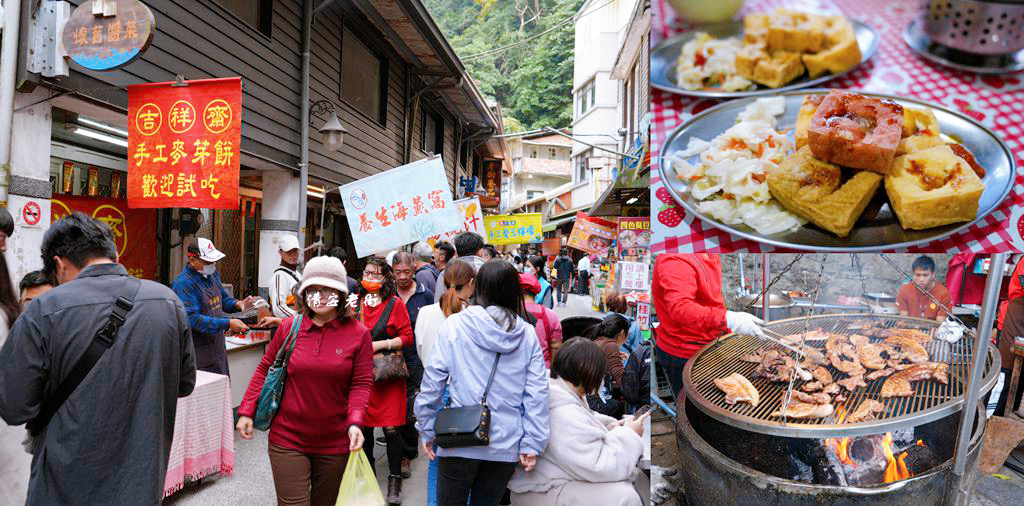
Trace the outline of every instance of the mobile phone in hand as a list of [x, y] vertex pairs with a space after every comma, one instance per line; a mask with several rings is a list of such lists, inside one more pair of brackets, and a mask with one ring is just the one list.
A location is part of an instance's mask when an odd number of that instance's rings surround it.
[[635, 419], [644, 416], [649, 413], [653, 409], [653, 405], [649, 404], [646, 404], [636, 411], [633, 415]]

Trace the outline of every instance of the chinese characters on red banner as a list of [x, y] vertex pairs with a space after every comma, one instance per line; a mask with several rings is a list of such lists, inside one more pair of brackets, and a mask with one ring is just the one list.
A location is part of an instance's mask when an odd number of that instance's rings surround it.
[[172, 82], [129, 86], [129, 118], [128, 173], [127, 193], [129, 206], [135, 208], [197, 207], [215, 209], [236, 209], [238, 205], [238, 182], [240, 165], [241, 87], [240, 78], [187, 81], [188, 86], [172, 86]]

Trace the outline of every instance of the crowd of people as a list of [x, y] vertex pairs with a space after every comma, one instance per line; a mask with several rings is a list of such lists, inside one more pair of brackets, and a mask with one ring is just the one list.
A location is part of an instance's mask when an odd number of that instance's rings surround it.
[[[119, 264], [111, 230], [101, 222], [78, 212], [53, 224], [42, 239], [43, 270], [24, 277], [18, 298], [6, 272], [0, 273], [0, 337], [10, 328], [0, 352], [0, 417], [9, 424], [0, 433], [1, 505], [160, 503], [178, 399], [192, 392], [198, 370], [228, 374], [224, 332], [244, 332], [249, 326], [232, 313], [260, 308], [259, 326], [277, 327], [238, 407], [237, 430], [245, 445], [258, 426], [260, 393], [275, 362], [284, 356], [287, 374], [280, 403], [268, 428], [269, 458], [278, 504], [335, 504], [350, 452], [363, 450], [374, 464], [375, 435], [380, 434], [386, 460], [387, 485], [384, 494], [389, 504], [401, 504], [403, 479], [410, 476], [410, 461], [422, 453], [428, 457], [428, 500], [432, 504], [578, 504], [585, 499], [602, 498], [602, 504], [640, 505], [649, 487], [639, 469], [645, 414], [631, 415], [645, 400], [629, 386], [643, 383], [644, 346], [632, 319], [613, 312], [583, 336], [564, 336], [554, 307], [556, 291], [564, 304], [563, 281], [580, 274], [565, 273], [566, 251], [556, 260], [554, 285], [544, 257], [501, 254], [474, 233], [461, 233], [451, 242], [417, 243], [408, 250], [366, 259], [358, 281], [349, 276], [343, 249], [309, 259], [299, 272], [299, 245], [293, 236], [279, 240], [281, 263], [271, 278], [268, 297], [232, 297], [221, 283], [216, 263], [225, 257], [210, 240], [200, 238], [187, 249], [187, 262], [170, 288], [152, 281], [137, 281]], [[452, 445], [434, 424], [449, 409], [484, 405], [489, 415], [487, 437], [472, 445]], [[625, 299], [610, 293], [607, 304], [625, 313]], [[610, 400], [620, 402], [611, 415], [595, 412]], [[14, 233], [0, 212], [0, 239]]]

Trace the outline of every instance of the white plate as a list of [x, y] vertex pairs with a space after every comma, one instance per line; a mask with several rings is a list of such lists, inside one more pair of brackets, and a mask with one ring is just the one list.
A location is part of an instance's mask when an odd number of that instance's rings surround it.
[[[970, 117], [940, 106], [915, 99], [857, 91], [863, 95], [891, 99], [905, 106], [932, 109], [939, 123], [942, 133], [960, 141], [975, 157], [986, 173], [982, 180], [985, 185], [976, 217], [971, 221], [922, 230], [904, 230], [890, 208], [884, 187], [880, 187], [848, 236], [840, 238], [809, 223], [795, 231], [769, 236], [760, 234], [746, 226], [725, 224], [696, 210], [696, 201], [690, 194], [689, 183], [678, 178], [668, 162], [672, 154], [685, 149], [691, 136], [709, 141], [734, 125], [738, 114], [757, 98], [748, 98], [725, 102], [702, 112], [679, 127], [667, 138], [658, 160], [661, 179], [675, 200], [689, 212], [712, 226], [743, 238], [779, 247], [806, 250], [836, 252], [872, 251], [910, 247], [928, 243], [966, 229], [997, 208], [1011, 191], [1015, 174], [1015, 160], [1008, 147], [993, 133]], [[786, 99], [786, 110], [779, 120], [777, 130], [789, 129], [788, 136], [791, 140], [800, 105], [805, 95], [828, 93], [827, 88], [778, 93]], [[699, 154], [687, 160], [697, 164]]]
[[733, 36], [742, 36], [743, 22], [733, 22], [704, 26], [683, 34], [665, 40], [652, 51], [650, 77], [652, 86], [659, 89], [683, 95], [717, 98], [731, 98], [772, 95], [779, 92], [815, 86], [844, 75], [868, 61], [876, 51], [880, 40], [879, 34], [871, 27], [858, 21], [851, 19], [862, 56], [861, 62], [846, 72], [839, 74], [827, 73], [814, 79], [809, 79], [806, 73], [788, 85], [777, 88], [770, 88], [760, 85], [755, 90], [731, 92], [726, 91], [688, 90], [678, 86], [675, 76], [676, 62], [684, 44], [695, 37], [698, 31], [707, 33], [716, 38], [725, 38]]

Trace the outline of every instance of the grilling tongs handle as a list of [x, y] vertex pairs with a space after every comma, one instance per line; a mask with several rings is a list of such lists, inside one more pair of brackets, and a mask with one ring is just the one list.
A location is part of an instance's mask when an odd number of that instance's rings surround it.
[[[805, 359], [807, 353], [799, 349], [786, 344], [780, 338], [785, 337], [778, 333], [768, 329], [762, 328], [762, 330], [766, 333], [765, 337], [770, 340], [799, 355]], [[772, 336], [778, 336], [778, 338]]]

